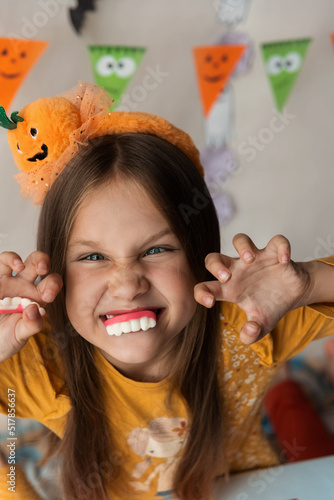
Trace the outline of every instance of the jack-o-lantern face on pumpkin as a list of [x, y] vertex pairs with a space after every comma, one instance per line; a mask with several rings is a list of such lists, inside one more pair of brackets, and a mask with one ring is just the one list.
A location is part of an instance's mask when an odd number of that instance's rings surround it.
[[8, 141], [18, 168], [23, 171], [28, 171], [33, 169], [40, 168], [49, 162], [56, 160], [69, 144], [69, 137], [72, 131], [80, 127], [81, 123], [79, 110], [73, 103], [62, 97], [55, 97], [53, 98], [41, 98], [28, 105], [18, 113], [19, 120], [16, 127], [8, 131]]
[[219, 45], [215, 46], [199, 47], [194, 49], [194, 53], [196, 65], [198, 83], [204, 111], [204, 115], [208, 115], [209, 111], [221, 92], [223, 91], [237, 63], [241, 57], [246, 47], [242, 45]]
[[0, 75], [1, 105], [7, 110], [17, 90], [29, 72], [33, 65], [37, 60], [45, 49], [48, 44], [47, 42], [8, 38], [0, 38]]

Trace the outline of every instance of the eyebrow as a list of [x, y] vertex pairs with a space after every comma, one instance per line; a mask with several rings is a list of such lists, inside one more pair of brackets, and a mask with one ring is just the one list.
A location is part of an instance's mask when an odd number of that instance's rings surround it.
[[[76, 247], [86, 247], [91, 248], [102, 247], [101, 243], [97, 241], [79, 239], [74, 241], [68, 245], [68, 248], [72, 249]], [[149, 246], [151, 242], [152, 242], [161, 238], [168, 235], [174, 235], [174, 232], [169, 228], [167, 228], [153, 235], [148, 237], [141, 245], [143, 247]]]

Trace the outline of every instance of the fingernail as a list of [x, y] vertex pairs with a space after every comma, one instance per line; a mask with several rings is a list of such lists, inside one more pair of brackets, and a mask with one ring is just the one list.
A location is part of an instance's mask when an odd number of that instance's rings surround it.
[[282, 255], [281, 258], [281, 262], [288, 262], [289, 260], [289, 255], [286, 253]]
[[243, 254], [243, 260], [247, 262], [249, 262], [253, 260], [254, 259], [254, 255], [251, 252], [247, 251]]
[[219, 271], [218, 273], [218, 277], [221, 282], [225, 282], [229, 279], [230, 275], [230, 273], [226, 271]]
[[257, 334], [259, 330], [259, 327], [252, 324], [248, 324], [247, 327], [247, 333], [249, 333], [251, 335]]
[[40, 262], [38, 265], [38, 272], [41, 274], [46, 274], [48, 270], [47, 266], [44, 262]]
[[38, 310], [36, 306], [32, 307], [27, 308], [27, 315], [30, 320], [34, 320], [38, 318], [39, 314]]
[[23, 262], [19, 259], [15, 259], [14, 261], [14, 265], [17, 266], [24, 266]]
[[213, 298], [210, 296], [205, 296], [203, 300], [205, 306], [210, 307], [213, 305]]
[[42, 296], [43, 300], [45, 300], [47, 302], [51, 302], [53, 300], [54, 296], [54, 294], [49, 290], [45, 290], [47, 291], [43, 292]]

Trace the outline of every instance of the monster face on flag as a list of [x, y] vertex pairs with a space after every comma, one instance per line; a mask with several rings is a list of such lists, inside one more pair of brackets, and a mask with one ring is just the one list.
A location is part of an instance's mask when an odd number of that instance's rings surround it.
[[204, 115], [208, 115], [212, 107], [225, 87], [243, 53], [246, 48], [244, 45], [213, 45], [211, 46], [197, 47], [193, 49], [195, 60], [196, 69], [198, 84]]
[[108, 46], [94, 46], [89, 46], [90, 55], [95, 83], [105, 88], [114, 101], [112, 109], [116, 109], [126, 88], [136, 71], [146, 51], [146, 48], [136, 47]]
[[8, 38], [0, 37], [0, 103], [7, 111], [10, 106], [13, 99], [16, 93], [31, 69], [48, 45], [48, 42], [22, 39]]
[[278, 111], [282, 111], [291, 91], [303, 64], [308, 47], [312, 39], [302, 39], [300, 40], [293, 40], [270, 43], [263, 44], [261, 48], [266, 70], [272, 90]]

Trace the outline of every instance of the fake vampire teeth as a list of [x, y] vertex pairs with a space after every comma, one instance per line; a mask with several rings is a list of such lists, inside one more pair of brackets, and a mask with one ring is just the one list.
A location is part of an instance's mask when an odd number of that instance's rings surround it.
[[10, 298], [11, 297], [6, 297], [0, 301], [0, 314], [21, 313], [27, 306], [31, 304], [35, 304], [38, 306], [40, 315], [43, 316], [45, 315], [45, 309], [39, 306], [39, 304], [30, 300], [30, 299], [20, 297], [16, 297]]
[[133, 312], [112, 316], [107, 315], [107, 319], [104, 324], [105, 324], [107, 331], [108, 335], [114, 335], [119, 336], [123, 333], [130, 333], [137, 332], [141, 330], [145, 331], [156, 326], [156, 315], [153, 311], [149, 310], [141, 311]]

